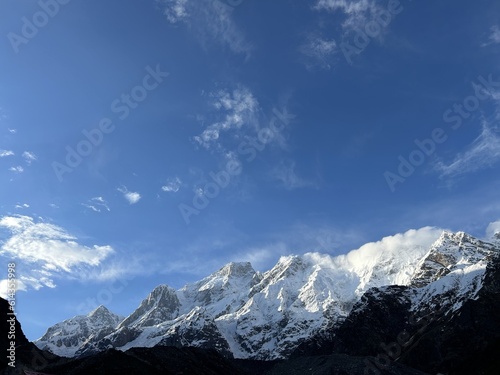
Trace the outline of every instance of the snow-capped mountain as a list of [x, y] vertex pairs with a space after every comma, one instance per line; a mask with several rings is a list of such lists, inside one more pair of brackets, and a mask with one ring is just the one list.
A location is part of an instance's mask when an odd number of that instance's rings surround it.
[[369, 356], [373, 359], [366, 361], [365, 373], [379, 373], [394, 361], [420, 370], [430, 374], [438, 373], [461, 374], [471, 373], [498, 374], [499, 363], [492, 365], [487, 359], [498, 352], [500, 341], [500, 322], [497, 311], [500, 307], [500, 246], [478, 240], [466, 234], [445, 232], [422, 259], [411, 283], [405, 286], [383, 286], [369, 289], [353, 307], [347, 318], [339, 325], [333, 326], [302, 343], [292, 356], [316, 355], [336, 353], [359, 357]]
[[365, 302], [389, 293], [411, 311], [420, 311], [445, 306], [450, 309], [458, 309], [464, 301], [475, 298], [482, 285], [481, 281], [490, 258], [499, 252], [499, 245], [481, 241], [461, 232], [457, 233], [443, 232], [436, 241], [437, 233], [428, 229], [429, 234], [415, 246], [416, 231], [409, 231], [396, 241], [397, 246], [388, 238], [362, 247], [347, 254], [335, 257], [316, 253], [282, 257], [272, 269], [262, 274], [255, 271], [249, 263], [230, 263], [205, 279], [177, 290], [164, 285], [155, 288], [133, 313], [120, 322], [112, 321], [97, 334], [82, 330], [69, 320], [52, 327], [36, 344], [60, 355], [87, 355], [112, 347], [124, 350], [134, 347], [152, 347], [158, 345], [191, 346], [216, 349], [225, 355], [240, 358], [269, 359], [286, 358], [302, 343], [321, 333], [340, 327], [347, 318], [363, 309]]
[[65, 357], [73, 357], [79, 349], [89, 341], [100, 340], [113, 331], [124, 318], [112, 313], [105, 306], [100, 306], [87, 315], [76, 316], [50, 327], [47, 331], [41, 338], [37, 340], [36, 344], [40, 349], [49, 351]]
[[144, 327], [153, 326], [175, 318], [179, 314], [180, 303], [175, 290], [165, 285], [161, 285], [156, 287], [134, 312], [125, 319], [118, 325], [118, 329], [125, 327]]

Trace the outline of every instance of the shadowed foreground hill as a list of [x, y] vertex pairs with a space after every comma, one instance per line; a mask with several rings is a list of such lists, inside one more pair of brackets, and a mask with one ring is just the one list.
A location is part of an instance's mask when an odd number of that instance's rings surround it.
[[[16, 335], [17, 339], [16, 354], [16, 365], [14, 369], [7, 366], [6, 360], [2, 358], [1, 375], [24, 375], [24, 371], [33, 371], [53, 375], [85, 375], [90, 374], [101, 375], [161, 375], [177, 375], [182, 374], [199, 375], [245, 375], [256, 374], [281, 375], [306, 374], [327, 375], [363, 375], [365, 367], [365, 358], [342, 355], [315, 356], [296, 358], [290, 361], [271, 361], [237, 360], [227, 359], [214, 350], [210, 350], [188, 347], [181, 348], [162, 346], [150, 348], [133, 348], [125, 352], [112, 349], [87, 357], [76, 359], [62, 358], [41, 350], [27, 340], [22, 331], [20, 323], [16, 321]], [[397, 365], [379, 374], [386, 375], [427, 375], [424, 373]], [[2, 319], [2, 350], [7, 351], [8, 343], [7, 337], [8, 327], [5, 323], [7, 319]], [[7, 316], [8, 308], [8, 302], [0, 298], [0, 313], [3, 318]]]

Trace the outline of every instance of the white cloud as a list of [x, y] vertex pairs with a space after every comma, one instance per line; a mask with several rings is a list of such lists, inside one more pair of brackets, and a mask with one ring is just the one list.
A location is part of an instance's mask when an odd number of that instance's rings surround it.
[[17, 133], [17, 129], [8, 128], [8, 131], [12, 134], [13, 134]]
[[242, 128], [244, 126], [253, 126], [255, 123], [255, 117], [260, 108], [258, 102], [251, 92], [246, 88], [239, 88], [230, 92], [226, 90], [221, 90], [216, 92], [211, 95], [214, 99], [212, 104], [217, 111], [223, 113], [222, 119], [210, 125], [199, 135], [194, 137], [195, 141], [207, 149], [214, 145], [218, 144], [221, 133]]
[[34, 160], [35, 162], [37, 160], [37, 156], [32, 152], [26, 151], [24, 152], [23, 152], [22, 156], [25, 160], [25, 161], [29, 166]]
[[171, 192], [175, 193], [178, 192], [182, 184], [181, 180], [177, 177], [173, 178], [170, 178], [165, 185], [163, 185], [161, 189], [165, 192]]
[[83, 206], [88, 208], [95, 212], [101, 212], [102, 208], [109, 212], [110, 211], [111, 211], [108, 205], [108, 204], [104, 198], [99, 196], [100, 197], [96, 197], [89, 199], [87, 203], [82, 203]]
[[18, 204], [14, 207], [17, 209], [20, 209], [29, 208], [30, 206], [31, 205], [25, 203], [23, 204]]
[[81, 205], [95, 212], [101, 212], [100, 209], [99, 209], [94, 206], [84, 203], [81, 204]]
[[248, 57], [251, 50], [251, 45], [246, 41], [244, 36], [234, 22], [232, 15], [234, 8], [222, 1], [218, 0], [208, 0], [201, 3], [195, 0], [162, 0], [165, 7], [164, 12], [169, 22], [176, 24], [181, 22], [187, 25], [204, 46], [214, 41], [227, 47], [233, 52], [239, 54], [243, 54]]
[[486, 230], [486, 238], [489, 239], [493, 238], [495, 234], [500, 233], [500, 220], [494, 222], [492, 222], [489, 224]]
[[[0, 280], [0, 297], [6, 299], [9, 292], [11, 292], [12, 285], [7, 278], [2, 280]], [[15, 279], [15, 291], [27, 291], [27, 288], [25, 283], [18, 279]]]
[[413, 229], [405, 232], [390, 236], [384, 237], [382, 240], [365, 244], [358, 249], [351, 251], [345, 255], [341, 255], [334, 258], [337, 264], [341, 264], [357, 273], [364, 281], [368, 281], [372, 275], [371, 274], [364, 274], [364, 270], [370, 270], [377, 264], [383, 266], [387, 265], [391, 267], [385, 275], [379, 275], [387, 278], [386, 281], [379, 280], [383, 284], [390, 280], [391, 282], [402, 285], [408, 282], [415, 269], [417, 261], [426, 254], [430, 247], [439, 237], [443, 231], [443, 229], [432, 227], [426, 227], [415, 230]]
[[498, 130], [490, 127], [484, 122], [481, 133], [468, 147], [466, 151], [458, 154], [450, 164], [446, 164], [442, 162], [435, 163], [435, 170], [439, 172], [441, 177], [453, 177], [472, 172], [489, 167], [500, 161], [500, 134]]
[[15, 155], [13, 151], [9, 150], [0, 150], [0, 157], [14, 156]]
[[421, 251], [427, 252], [432, 244], [437, 240], [442, 233], [444, 229], [432, 227], [424, 227], [417, 230], [413, 229], [390, 236], [386, 236], [379, 241], [366, 243], [361, 247], [346, 254], [339, 257], [344, 257], [347, 261], [355, 265], [367, 264], [373, 262], [374, 258], [378, 258], [383, 253], [390, 253], [394, 255], [403, 251], [411, 251], [416, 246], [422, 248]]
[[136, 204], [142, 197], [139, 192], [131, 192], [124, 186], [116, 189], [122, 193], [125, 199], [132, 205], [132, 204]]
[[9, 168], [9, 171], [11, 171], [15, 173], [22, 173], [24, 172], [24, 168], [21, 166], [17, 166]]
[[327, 254], [338, 253], [345, 250], [345, 243], [358, 242], [362, 239], [359, 234], [352, 231], [343, 231], [336, 228], [329, 228], [325, 226], [318, 228], [303, 226], [294, 226], [292, 233], [280, 240], [260, 246], [256, 246], [232, 255], [231, 261], [250, 261], [256, 270], [265, 271], [273, 267], [280, 256], [294, 254], [303, 254], [307, 252], [307, 257], [318, 257], [332, 263], [333, 268], [341, 267], [353, 271], [361, 277], [369, 278], [371, 274], [363, 275], [363, 272], [378, 264], [382, 265], [389, 264], [388, 260], [393, 259], [397, 260], [393, 267], [395, 277], [391, 275], [385, 275], [388, 279], [392, 277], [398, 282], [404, 284], [412, 273], [419, 259], [425, 255], [431, 246], [439, 237], [444, 229], [432, 227], [424, 227], [416, 230], [412, 229], [405, 232], [385, 237], [378, 241], [366, 243], [357, 249], [345, 253], [341, 255], [332, 256]]
[[62, 228], [53, 224], [42, 222], [37, 222], [29, 216], [17, 215], [13, 216], [5, 216], [0, 219], [0, 227], [9, 231], [11, 235], [0, 247], [0, 255], [16, 263], [18, 268], [24, 267], [18, 278], [26, 290], [27, 287], [38, 289], [44, 286], [51, 287], [55, 286], [54, 278], [64, 275], [73, 277], [86, 268], [99, 266], [114, 250], [109, 246], [95, 246], [89, 247], [78, 243], [78, 239], [67, 232]]
[[330, 40], [314, 35], [310, 35], [307, 39], [306, 43], [299, 47], [299, 50], [306, 58], [305, 64], [307, 68], [311, 70], [317, 67], [321, 69], [330, 70], [333, 62], [333, 56], [337, 53], [338, 49], [335, 40]]
[[[39, 275], [33, 276], [28, 275], [23, 272], [21, 279], [16, 277], [15, 282], [15, 287], [16, 291], [28, 291], [31, 287], [31, 289], [38, 290], [44, 287], [54, 288], [57, 286], [52, 279], [44, 276], [40, 273]], [[7, 278], [3, 280], [0, 280], [0, 297], [6, 298], [9, 291], [8, 288], [9, 287]]]

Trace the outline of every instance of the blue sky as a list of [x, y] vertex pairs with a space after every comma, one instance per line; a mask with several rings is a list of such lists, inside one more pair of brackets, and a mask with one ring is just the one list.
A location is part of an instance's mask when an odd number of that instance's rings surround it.
[[491, 0], [426, 2], [358, 0], [263, 1], [241, 0], [20, 1], [6, 0], [0, 4], [0, 180], [0, 279], [6, 278], [8, 262], [16, 262], [19, 289], [16, 308], [28, 338], [36, 339], [52, 324], [105, 303], [112, 310], [126, 316], [157, 284], [164, 283], [177, 287], [202, 278], [228, 262], [249, 260], [257, 270], [267, 270], [283, 255], [316, 251], [336, 255], [391, 235], [428, 226], [466, 231], [481, 238], [499, 224], [500, 214], [500, 131], [498, 123], [500, 92], [500, 2]]

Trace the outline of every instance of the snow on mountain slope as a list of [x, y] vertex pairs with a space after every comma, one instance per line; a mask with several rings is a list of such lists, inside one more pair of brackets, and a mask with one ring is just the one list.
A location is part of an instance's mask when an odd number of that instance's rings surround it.
[[490, 241], [495, 244], [498, 245], [500, 245], [500, 231], [498, 232], [496, 232], [492, 237]]
[[100, 306], [87, 315], [76, 316], [50, 327], [44, 335], [34, 343], [41, 349], [47, 350], [64, 357], [73, 357], [80, 347], [88, 341], [96, 340], [97, 341], [114, 331], [114, 330], [123, 317], [117, 315], [112, 313], [104, 306]]
[[482, 286], [482, 282], [489, 260], [500, 251], [499, 244], [490, 243], [479, 240], [463, 232], [452, 233], [444, 232], [421, 261], [410, 285], [418, 287], [413, 292], [412, 311], [432, 311], [437, 308], [446, 309], [451, 313], [459, 309], [466, 300], [475, 298]]
[[180, 307], [180, 303], [175, 290], [165, 285], [160, 285], [153, 290], [146, 299], [142, 301], [139, 307], [119, 324], [118, 328], [125, 327], [144, 327], [157, 325], [167, 320], [171, 320], [177, 317]]
[[[372, 288], [394, 285], [408, 286], [408, 297], [416, 310], [437, 307], [441, 301], [457, 307], [463, 299], [472, 298], [481, 286], [481, 276], [492, 252], [499, 251], [492, 244], [480, 241], [463, 233], [444, 232], [428, 227], [388, 237], [366, 245], [345, 255], [336, 256], [314, 253], [282, 257], [272, 269], [262, 274], [255, 271], [249, 263], [230, 263], [201, 281], [188, 285], [176, 291], [164, 285], [157, 287], [134, 312], [106, 335], [92, 335], [84, 342], [61, 341], [61, 345], [51, 345], [48, 349], [57, 354], [64, 353], [88, 354], [113, 347], [123, 350], [133, 347], [163, 345], [185, 346], [189, 345], [207, 348], [215, 348], [226, 355], [241, 358], [274, 359], [287, 357], [299, 344], [324, 329], [340, 324], [365, 292]], [[44, 335], [45, 341], [56, 342], [58, 338], [53, 327]]]
[[387, 237], [384, 238], [380, 241], [363, 245], [360, 249], [352, 251], [344, 256], [339, 256], [338, 259], [349, 269], [356, 273], [360, 278], [360, 284], [357, 291], [358, 296], [371, 287], [387, 285], [406, 285], [410, 282], [416, 266], [421, 257], [425, 255], [431, 245], [438, 239], [443, 231], [429, 226], [418, 230], [410, 230], [405, 233]]
[[234, 354], [244, 358], [273, 359], [286, 357], [304, 340], [312, 336], [333, 321], [339, 321], [348, 314], [353, 305], [368, 288], [377, 286], [397, 284], [407, 285], [420, 259], [439, 235], [440, 231], [430, 228], [424, 228], [418, 231], [411, 231], [397, 236], [387, 237], [378, 242], [368, 244], [346, 255], [334, 257], [325, 254], [309, 253], [302, 256], [292, 256], [282, 257], [275, 266], [264, 274], [262, 280], [251, 289], [248, 302], [237, 312], [220, 317], [216, 321], [221, 332], [226, 332], [225, 336]]
[[249, 262], [242, 262], [240, 263], [229, 263], [213, 274], [193, 284], [188, 284], [178, 291], [178, 295], [181, 302], [181, 314], [186, 314], [196, 306], [204, 306], [210, 314], [215, 317], [232, 312], [240, 308], [248, 298], [249, 290], [261, 280], [261, 274], [255, 271]]
[[466, 301], [475, 300], [481, 290], [488, 265], [500, 252], [500, 245], [479, 240], [462, 232], [454, 233], [444, 231], [420, 261], [410, 283], [406, 288], [383, 287], [371, 288], [353, 308], [350, 314], [356, 316], [352, 320], [359, 316], [370, 316], [370, 309], [373, 309], [374, 304], [383, 306], [398, 300], [400, 307], [408, 305], [406, 313], [415, 317], [446, 316], [448, 320], [456, 313], [460, 313], [460, 309]]
[[419, 263], [416, 271], [412, 278], [411, 286], [421, 287], [428, 284], [455, 270], [462, 270], [483, 260], [494, 252], [495, 245], [479, 240], [462, 232], [453, 233], [444, 231], [440, 237], [432, 246], [429, 251]]

